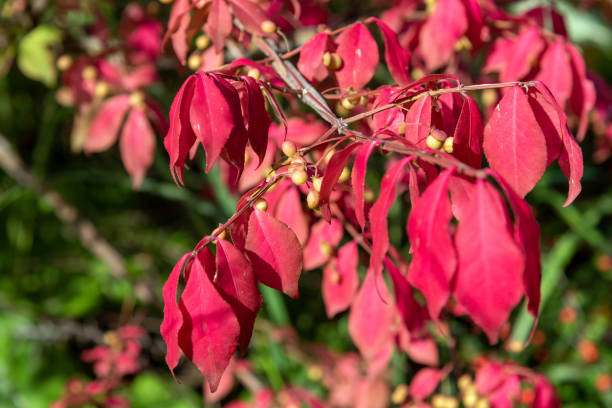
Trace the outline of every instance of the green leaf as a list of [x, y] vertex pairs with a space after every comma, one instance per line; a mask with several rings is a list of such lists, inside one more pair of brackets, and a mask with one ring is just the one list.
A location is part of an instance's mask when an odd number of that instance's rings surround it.
[[55, 59], [50, 47], [60, 42], [62, 34], [58, 28], [44, 25], [40, 25], [24, 36], [19, 44], [17, 62], [18, 66], [24, 75], [34, 80], [40, 81], [50, 87], [56, 84], [57, 74], [55, 66]]

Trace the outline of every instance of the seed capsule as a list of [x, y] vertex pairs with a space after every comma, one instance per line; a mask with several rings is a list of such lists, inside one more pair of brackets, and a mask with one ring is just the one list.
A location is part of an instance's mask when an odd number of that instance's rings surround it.
[[343, 98], [341, 102], [342, 106], [343, 107], [348, 111], [350, 111], [355, 108], [356, 104], [349, 98]]
[[475, 406], [475, 408], [490, 408], [490, 403], [487, 399], [483, 398], [478, 400]]
[[266, 211], [268, 208], [268, 204], [266, 200], [262, 198], [260, 198], [255, 201], [254, 205], [258, 210], [262, 211]]
[[322, 177], [313, 177], [312, 180], [313, 187], [314, 191], [319, 192], [320, 192], [321, 187], [322, 183]]
[[261, 28], [264, 33], [270, 34], [276, 32], [277, 28], [276, 24], [272, 21], [270, 20], [266, 20], [261, 23]]
[[340, 182], [344, 182], [348, 180], [349, 180], [351, 172], [350, 171], [348, 167], [344, 167], [338, 180]]
[[105, 97], [108, 93], [109, 89], [109, 87], [107, 83], [103, 81], [101, 81], [96, 84], [94, 92], [96, 96], [97, 97], [101, 99]]
[[189, 57], [187, 61], [187, 64], [188, 68], [194, 71], [200, 68], [200, 67], [202, 63], [201, 56], [197, 53], [193, 52]]
[[283, 153], [284, 154], [289, 157], [294, 157], [297, 152], [297, 148], [294, 142], [290, 141], [284, 141], [282, 144], [281, 149]]
[[56, 64], [57, 68], [61, 71], [65, 71], [65, 70], [69, 69], [72, 64], [73, 61], [71, 56], [66, 54], [64, 54], [57, 59]]
[[307, 174], [304, 170], [300, 169], [298, 169], [293, 172], [291, 176], [291, 179], [294, 184], [299, 185], [305, 184], [308, 178]]
[[318, 208], [319, 204], [319, 193], [316, 191], [313, 190], [309, 191], [306, 199], [308, 207], [311, 209], [315, 209]]
[[454, 137], [449, 137], [445, 139], [442, 146], [442, 150], [446, 152], [447, 153], [453, 153], [453, 147]]
[[247, 76], [252, 78], [256, 80], [259, 80], [261, 76], [261, 74], [260, 70], [254, 67], [251, 67], [247, 72]]
[[196, 38], [195, 43], [197, 49], [201, 50], [205, 50], [210, 44], [210, 40], [208, 36], [204, 34], [201, 34]]
[[458, 380], [457, 384], [459, 389], [463, 391], [470, 385], [472, 384], [472, 380], [470, 376], [466, 374], [463, 374]]
[[82, 70], [82, 75], [85, 80], [90, 80], [92, 81], [96, 79], [97, 75], [97, 71], [95, 67], [91, 66], [87, 66]]
[[342, 58], [336, 53], [325, 52], [323, 56], [323, 64], [331, 70], [339, 70], [342, 65]]
[[332, 247], [329, 243], [325, 241], [321, 241], [320, 244], [320, 248], [321, 252], [324, 256], [328, 257], [332, 255], [334, 251]]
[[391, 400], [394, 404], [398, 405], [402, 403], [407, 397], [409, 393], [409, 389], [408, 385], [404, 384], [401, 384], [396, 387], [391, 396]]
[[129, 102], [130, 106], [134, 107], [137, 106], [141, 106], [144, 102], [145, 97], [143, 93], [138, 91], [135, 91], [130, 94], [129, 98]]

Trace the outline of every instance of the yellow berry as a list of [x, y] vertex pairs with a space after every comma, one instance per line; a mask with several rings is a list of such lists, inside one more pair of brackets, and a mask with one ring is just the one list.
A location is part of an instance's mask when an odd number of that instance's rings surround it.
[[320, 381], [323, 375], [323, 372], [320, 366], [316, 365], [313, 365], [308, 368], [307, 373], [308, 378], [312, 381]]
[[337, 270], [334, 268], [330, 276], [330, 280], [333, 284], [337, 284], [341, 281], [341, 277]]
[[459, 404], [459, 400], [458, 402], [457, 398], [451, 397], [447, 397], [445, 400], [445, 408], [458, 408]]
[[443, 142], [437, 139], [431, 135], [429, 135], [426, 139], [426, 146], [432, 149], [437, 150], [441, 148], [443, 144]]
[[468, 390], [471, 392], [466, 392], [464, 393], [462, 401], [465, 406], [469, 408], [474, 407], [478, 401], [478, 397], [477, 393], [473, 390]]
[[294, 142], [290, 141], [287, 140], [282, 143], [281, 149], [283, 153], [284, 154], [289, 157], [294, 157], [297, 152], [297, 148]]
[[87, 80], [95, 80], [97, 76], [97, 71], [95, 67], [91, 66], [87, 66], [83, 69], [82, 74], [83, 78]]
[[143, 93], [138, 91], [135, 91], [130, 94], [129, 98], [129, 102], [130, 106], [139, 106], [143, 104], [145, 97]]
[[210, 44], [210, 40], [208, 36], [204, 34], [201, 34], [196, 38], [195, 43], [196, 48], [200, 50], [205, 50]]
[[259, 69], [254, 67], [251, 67], [247, 72], [247, 76], [252, 78], [256, 80], [259, 80], [261, 76], [261, 73]]
[[291, 179], [294, 184], [299, 185], [305, 184], [308, 178], [307, 174], [304, 170], [300, 169], [298, 169], [293, 172], [291, 176]]
[[463, 374], [458, 380], [457, 384], [459, 389], [463, 391], [464, 390], [470, 385], [472, 384], [472, 380], [470, 376], [467, 374]]
[[346, 117], [350, 115], [350, 110], [349, 110], [344, 106], [342, 102], [340, 102], [336, 104], [335, 110], [337, 115], [341, 117]]
[[374, 202], [375, 198], [376, 198], [374, 192], [370, 188], [366, 188], [364, 192], [364, 200], [367, 204], [368, 203]]
[[357, 105], [349, 98], [343, 98], [341, 102], [341, 104], [347, 111], [351, 111]]
[[320, 244], [320, 248], [321, 252], [324, 256], [328, 257], [332, 255], [334, 251], [332, 247], [329, 243], [325, 241], [321, 241]]
[[319, 204], [319, 193], [316, 191], [312, 190], [308, 192], [306, 200], [307, 204], [310, 209], [314, 209], [318, 208]]
[[344, 182], [348, 180], [349, 180], [351, 172], [350, 171], [348, 167], [344, 167], [338, 180], [340, 182]]
[[446, 402], [446, 398], [445, 396], [440, 394], [437, 394], [433, 396], [431, 401], [434, 408], [445, 408]]
[[453, 153], [453, 147], [454, 137], [449, 137], [445, 139], [442, 146], [442, 150], [446, 152], [447, 153]]
[[71, 56], [66, 54], [64, 54], [57, 59], [56, 65], [59, 70], [62, 71], [69, 69], [72, 64], [73, 61]]
[[337, 70], [341, 67], [342, 63], [342, 60], [340, 56], [336, 53], [325, 52], [323, 56], [323, 64], [331, 70]]
[[475, 408], [490, 408], [490, 403], [487, 399], [483, 398], [481, 399], [479, 399], [475, 405]]
[[313, 177], [312, 180], [313, 187], [314, 191], [319, 192], [320, 192], [321, 187], [322, 183], [322, 177]]
[[202, 63], [201, 57], [198, 53], [194, 52], [188, 57], [187, 64], [188, 68], [194, 71], [200, 68], [200, 67]]
[[268, 204], [266, 200], [262, 198], [260, 198], [255, 201], [254, 205], [258, 210], [262, 211], [266, 211], [268, 208]]
[[405, 122], [403, 122], [399, 125], [398, 129], [398, 133], [399, 135], [403, 135], [405, 134], [406, 126], [407, 126]]
[[266, 20], [261, 23], [261, 30], [265, 33], [270, 34], [276, 32], [277, 27], [275, 23], [273, 21], [269, 20]]
[[331, 63], [332, 58], [330, 52], [325, 52], [322, 58], [324, 66], [329, 67]]
[[482, 92], [481, 96], [484, 107], [489, 107], [493, 105], [497, 102], [498, 96], [498, 92], [493, 89], [486, 89]]
[[96, 96], [96, 97], [100, 98], [100, 99], [105, 97], [108, 93], [109, 89], [109, 87], [107, 83], [103, 81], [101, 81], [96, 84], [94, 92]]
[[398, 405], [402, 403], [407, 397], [409, 393], [409, 389], [408, 385], [404, 384], [401, 384], [396, 387], [391, 396], [391, 399], [392, 403]]
[[212, 233], [213, 236], [215, 236], [220, 239], [225, 240], [227, 236], [227, 232], [226, 229], [224, 229], [220, 231], [221, 225], [218, 226]]

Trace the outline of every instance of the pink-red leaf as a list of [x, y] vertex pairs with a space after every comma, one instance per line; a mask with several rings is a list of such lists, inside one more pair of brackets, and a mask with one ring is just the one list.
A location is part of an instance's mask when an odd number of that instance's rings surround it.
[[360, 144], [358, 143], [352, 143], [343, 149], [335, 153], [327, 165], [325, 171], [321, 184], [319, 202], [319, 206], [322, 215], [327, 221], [331, 221], [331, 212], [329, 206], [329, 199], [334, 186], [335, 186], [348, 160], [352, 153]]
[[347, 309], [353, 301], [359, 285], [359, 279], [357, 274], [358, 258], [358, 251], [356, 242], [352, 241], [345, 245], [338, 251], [338, 255], [336, 259], [329, 262], [324, 269], [322, 283], [322, 293], [327, 315], [330, 318]]
[[186, 355], [206, 377], [212, 393], [216, 390], [224, 372], [236, 350], [240, 333], [240, 325], [231, 307], [218, 292], [205, 269], [205, 265], [208, 261], [204, 259], [205, 255], [211, 259], [212, 255], [205, 247], [193, 261], [183, 294], [180, 300], [183, 317], [183, 325], [179, 334], [181, 348]]
[[121, 94], [110, 98], [101, 105], [88, 131], [87, 138], [84, 145], [84, 150], [86, 154], [104, 151], [111, 147], [115, 142], [119, 133], [119, 129], [130, 106], [129, 100], [130, 98], [128, 94]]
[[179, 278], [183, 269], [188, 267], [187, 263], [191, 253], [184, 254], [174, 267], [163, 287], [162, 293], [164, 301], [164, 317], [160, 329], [161, 334], [166, 344], [167, 350], [165, 360], [174, 377], [174, 369], [178, 364], [181, 354], [179, 347], [179, 331], [183, 323], [183, 317], [177, 303], [177, 294]]
[[460, 0], [437, 0], [433, 14], [429, 16], [420, 31], [419, 44], [421, 55], [430, 71], [434, 71], [447, 63], [454, 52], [455, 45], [468, 28], [468, 23], [466, 13], [464, 6]]
[[220, 53], [223, 50], [227, 36], [232, 32], [232, 17], [229, 11], [229, 8], [224, 0], [213, 0], [204, 29], [211, 39], [216, 53]]
[[265, 212], [254, 209], [249, 219], [245, 248], [254, 270], [257, 280], [294, 298], [298, 298], [298, 282], [302, 266], [302, 249], [295, 233], [284, 224]]
[[133, 188], [138, 188], [141, 184], [149, 167], [153, 163], [155, 147], [155, 135], [148, 121], [145, 113], [138, 107], [134, 107], [130, 112], [123, 129], [120, 141], [120, 151], [122, 160], [126, 169], [132, 180], [132, 184]]
[[232, 307], [240, 325], [240, 334], [239, 341], [241, 352], [245, 354], [251, 337], [255, 320], [261, 306], [262, 301], [251, 265], [242, 252], [227, 241], [218, 238], [216, 257], [216, 272], [213, 282], [223, 297]]
[[248, 123], [247, 134], [249, 142], [251, 146], [258, 156], [260, 165], [266, 154], [268, 142], [268, 132], [271, 121], [266, 110], [264, 97], [258, 84], [252, 77], [243, 77], [246, 86], [248, 98]]
[[538, 56], [545, 46], [545, 44], [541, 37], [539, 29], [535, 27], [531, 27], [524, 30], [514, 41], [511, 48], [508, 47], [506, 57], [508, 59], [506, 64], [500, 75], [501, 82], [517, 81], [521, 79], [531, 71], [531, 65], [532, 61], [536, 60]]
[[262, 36], [271, 36], [262, 31], [261, 24], [268, 19], [263, 10], [254, 2], [250, 0], [229, 0], [234, 15], [243, 25], [245, 30], [252, 34]]
[[300, 49], [300, 57], [298, 61], [297, 66], [301, 73], [310, 81], [322, 81], [328, 74], [328, 69], [323, 63], [323, 55], [332, 48], [332, 39], [330, 35], [326, 33], [318, 33], [309, 39]]
[[468, 96], [464, 96], [464, 100], [460, 115], [454, 132], [453, 149], [453, 154], [463, 162], [475, 168], [480, 168], [482, 163], [482, 153], [483, 133], [484, 131], [482, 119], [478, 106], [474, 99]]
[[364, 198], [365, 178], [368, 160], [372, 152], [379, 142], [377, 140], [363, 145], [358, 151], [355, 158], [351, 178], [352, 187], [355, 198], [355, 214], [361, 228], [363, 232], [366, 220], [365, 217]]
[[455, 298], [467, 311], [472, 318], [487, 334], [491, 343], [497, 342], [499, 328], [506, 322], [512, 308], [517, 304], [524, 292], [522, 277], [525, 265], [525, 257], [510, 233], [505, 205], [497, 191], [486, 181], [479, 179], [476, 183], [475, 191], [468, 208], [468, 216], [460, 222], [456, 233], [455, 240], [458, 256], [458, 268], [454, 291]]
[[395, 297], [395, 302], [397, 309], [403, 320], [406, 329], [412, 334], [421, 330], [429, 319], [427, 309], [419, 304], [414, 297], [412, 287], [408, 281], [388, 258], [385, 258], [384, 264], [390, 275], [393, 285]]
[[411, 143], [420, 147], [425, 147], [425, 141], [430, 132], [432, 111], [432, 98], [428, 95], [416, 100], [410, 107], [406, 115], [406, 119], [405, 138]]
[[359, 90], [365, 86], [373, 76], [379, 61], [379, 54], [376, 42], [373, 38], [365, 25], [361, 23], [356, 23], [350, 28], [339, 35], [337, 39], [338, 47], [336, 52], [342, 58], [342, 67], [336, 73], [336, 77], [341, 88]]
[[382, 270], [382, 265], [384, 258], [389, 246], [388, 225], [387, 216], [390, 209], [396, 200], [397, 191], [397, 186], [403, 176], [405, 167], [412, 158], [404, 158], [392, 165], [390, 169], [385, 174], [381, 182], [380, 194], [377, 200], [370, 210], [369, 216], [372, 235], [372, 252], [370, 258], [370, 267], [374, 275], [378, 276]]
[[450, 295], [451, 286], [457, 265], [457, 258], [449, 227], [452, 216], [451, 207], [448, 192], [449, 179], [453, 173], [453, 169], [442, 172], [425, 191], [411, 211], [407, 226], [407, 231], [410, 238], [413, 257], [408, 273], [408, 281], [421, 291], [427, 301], [430, 315], [436, 322]]
[[484, 151], [491, 168], [499, 172], [522, 198], [535, 186], [545, 170], [547, 162], [546, 140], [531, 109], [528, 99], [524, 91], [520, 87], [516, 86], [506, 93], [495, 109], [484, 130]]
[[304, 270], [310, 270], [321, 266], [329, 259], [330, 255], [325, 247], [335, 248], [339, 243], [343, 235], [343, 225], [337, 219], [332, 218], [330, 223], [324, 220], [320, 220], [312, 226], [308, 241], [304, 249]]
[[441, 374], [440, 370], [431, 368], [424, 368], [419, 370], [410, 383], [410, 395], [416, 400], [422, 400], [428, 397], [437, 387], [441, 379]]
[[367, 274], [365, 279], [356, 297], [350, 310], [348, 328], [350, 335], [363, 357], [367, 360], [374, 358], [382, 349], [392, 335], [392, 329], [395, 313], [386, 285], [382, 279], [378, 287], [375, 282], [376, 276], [371, 269]]
[[406, 48], [401, 47], [396, 33], [381, 20], [377, 18], [373, 17], [369, 19], [375, 21], [382, 33], [385, 45], [385, 51], [384, 55], [387, 66], [391, 75], [396, 82], [401, 85], [406, 85], [412, 82], [409, 69], [411, 56], [410, 50]]
[[571, 94], [572, 88], [572, 70], [564, 42], [559, 39], [550, 44], [543, 55], [540, 63], [541, 69], [536, 79], [544, 82], [554, 95], [560, 106], [565, 107], [567, 101]]

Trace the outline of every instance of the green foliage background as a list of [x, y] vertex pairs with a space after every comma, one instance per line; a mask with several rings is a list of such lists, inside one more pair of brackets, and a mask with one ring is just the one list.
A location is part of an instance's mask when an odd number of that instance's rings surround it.
[[[187, 188], [178, 190], [171, 179], [159, 136], [155, 162], [139, 192], [132, 190], [116, 149], [89, 157], [71, 154], [69, 137], [73, 112], [55, 103], [55, 52], [66, 28], [54, 26], [53, 2], [25, 27], [4, 16], [0, 57], [0, 133], [7, 138], [33, 173], [97, 226], [101, 235], [123, 254], [128, 266], [128, 279], [117, 279], [103, 263], [86, 251], [71, 228], [58, 219], [43, 197], [0, 172], [0, 407], [44, 407], [61, 395], [65, 381], [75, 376], [92, 379], [91, 367], [79, 361], [80, 352], [95, 345], [105, 331], [116, 328], [119, 323], [138, 322], [149, 331], [143, 351], [143, 371], [121, 390], [137, 408], [201, 406], [200, 379], [187, 368], [183, 369], [184, 384], [176, 384], [163, 362], [163, 347], [158, 332], [162, 309], [159, 302], [161, 287], [174, 263], [203, 236], [232, 213], [236, 202], [219, 181], [217, 173], [187, 172]], [[539, 326], [546, 334], [546, 342], [515, 355], [497, 348], [497, 355], [513, 358], [550, 376], [567, 407], [612, 407], [612, 390], [601, 393], [593, 385], [598, 375], [612, 372], [612, 269], [597, 267], [605, 255], [612, 256], [612, 177], [611, 160], [596, 166], [592, 161], [593, 142], [590, 134], [583, 145], [586, 163], [583, 192], [572, 207], [562, 208], [566, 183], [558, 168], [549, 169], [544, 179], [528, 197], [542, 226], [544, 267], [543, 306]], [[347, 315], [329, 322], [325, 315], [319, 290], [320, 273], [309, 273], [301, 281], [302, 298], [295, 302], [266, 289], [262, 320], [277, 325], [292, 324], [304, 340], [324, 343], [334, 350], [353, 350], [347, 334]], [[612, 77], [612, 32], [606, 19], [594, 12], [577, 12], [569, 2], [557, 2], [567, 17], [571, 35], [584, 48], [588, 65], [610, 81]], [[305, 367], [270, 338], [265, 329], [256, 331], [249, 358], [263, 381], [278, 389], [289, 380], [321, 393], [322, 387], [308, 378]], [[458, 321], [455, 328], [461, 353], [467, 357], [492, 352], [467, 324]], [[166, 111], [181, 79], [173, 69], [163, 73], [164, 81], [152, 90]], [[600, 355], [595, 363], [583, 362], [576, 345], [585, 338], [596, 342]], [[402, 218], [407, 211], [398, 204], [392, 211], [392, 240], [405, 242]], [[520, 310], [515, 315], [513, 338], [524, 339], [532, 323]], [[395, 385], [414, 369], [400, 356], [394, 356]], [[73, 15], [70, 35], [79, 35], [79, 26], [89, 23], [91, 15]], [[577, 319], [571, 324], [560, 323], [559, 313], [565, 306], [577, 310]], [[145, 302], [137, 287], [143, 282], [155, 289], [155, 298]], [[111, 23], [116, 25], [121, 14], [111, 6], [106, 7]], [[340, 1], [332, 2], [333, 10], [345, 11], [351, 6]]]

